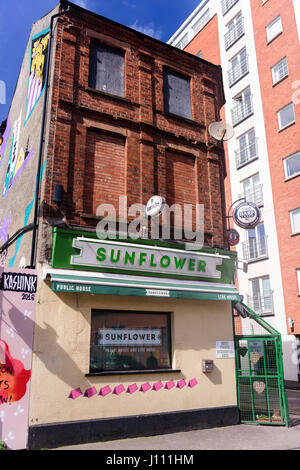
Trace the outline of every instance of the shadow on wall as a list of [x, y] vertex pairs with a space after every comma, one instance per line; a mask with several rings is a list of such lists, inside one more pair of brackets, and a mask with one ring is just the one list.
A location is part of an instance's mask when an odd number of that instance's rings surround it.
[[[45, 328], [42, 328], [36, 324], [32, 325], [33, 321], [23, 313], [14, 307], [12, 307], [8, 313], [9, 319], [14, 328], [23, 320], [24, 327], [24, 331], [14, 331], [25, 341], [25, 336], [24, 334], [25, 328], [34, 328], [34, 336], [39, 338], [39, 344], [46, 345], [46, 352], [40, 351], [33, 351], [36, 355], [51, 373], [61, 378], [64, 383], [68, 384], [71, 389], [80, 386], [89, 386], [87, 379], [83, 383], [79, 383], [83, 377], [82, 371], [66, 352], [58, 343], [58, 336], [54, 328], [52, 328], [49, 324], [45, 323]], [[5, 317], [0, 320], [5, 322]], [[28, 344], [27, 346], [30, 348], [33, 346]], [[63, 374], [59, 372], [63, 370]]]

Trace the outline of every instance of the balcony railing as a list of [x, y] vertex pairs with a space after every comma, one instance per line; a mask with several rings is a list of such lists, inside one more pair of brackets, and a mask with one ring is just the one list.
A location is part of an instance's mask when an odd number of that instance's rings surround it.
[[267, 242], [266, 237], [261, 237], [259, 238], [250, 238], [246, 243], [245, 241], [242, 245], [243, 253], [243, 259], [246, 261], [256, 261], [260, 259], [268, 257], [267, 256]]
[[229, 85], [230, 87], [234, 85], [237, 81], [243, 77], [249, 72], [248, 57], [247, 55], [239, 64], [231, 68], [228, 72], [228, 77]]
[[240, 194], [238, 198], [245, 198], [247, 202], [252, 202], [258, 206], [262, 206], [264, 204], [263, 199], [262, 184], [257, 184], [252, 188], [248, 190], [245, 190], [244, 193]]
[[222, 8], [222, 12], [223, 16], [236, 4], [238, 0], [222, 0], [221, 3]]
[[237, 125], [248, 117], [253, 114], [253, 105], [252, 94], [245, 99], [240, 101], [232, 108], [231, 112], [232, 116], [232, 120], [233, 126]]
[[251, 161], [257, 158], [258, 156], [257, 139], [255, 139], [255, 141], [250, 143], [243, 147], [238, 150], [235, 150], [236, 166], [237, 169]]
[[224, 37], [225, 45], [225, 49], [227, 50], [237, 41], [243, 36], [245, 32], [244, 25], [244, 21], [243, 17], [241, 17], [234, 26], [230, 28]]
[[274, 313], [273, 296], [271, 291], [267, 293], [264, 296], [260, 295], [253, 296], [247, 295], [247, 305], [253, 310], [260, 315], [273, 315]]

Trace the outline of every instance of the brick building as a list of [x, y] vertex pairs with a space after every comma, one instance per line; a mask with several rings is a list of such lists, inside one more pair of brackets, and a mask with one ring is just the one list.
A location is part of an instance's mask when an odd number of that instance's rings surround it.
[[245, 302], [282, 334], [284, 356], [285, 376], [286, 380], [299, 380], [299, 360], [300, 311], [299, 306], [300, 279], [299, 210], [300, 159], [299, 146], [299, 58], [300, 14], [299, 3], [295, 0], [207, 0], [201, 2], [168, 42], [173, 45], [211, 61], [222, 66], [226, 105], [221, 116], [234, 127], [235, 135], [226, 145], [226, 163], [228, 175], [225, 182], [227, 208], [242, 196], [259, 205], [262, 215], [261, 222], [255, 230], [240, 231], [240, 242], [237, 248], [238, 259], [248, 265], [247, 272], [239, 268], [237, 278], [240, 294], [244, 296]]
[[[38, 279], [30, 392], [28, 448], [38, 448], [98, 439], [151, 433], [211, 425], [238, 423], [233, 352], [224, 360], [216, 357], [216, 341], [232, 344], [231, 300], [240, 300], [232, 281], [236, 254], [229, 251], [227, 242], [224, 191], [225, 164], [223, 146], [208, 134], [208, 125], [219, 120], [224, 100], [221, 70], [218, 66], [62, 0], [56, 8], [33, 25], [0, 148], [2, 196], [2, 265], [10, 269], [25, 267], [37, 270]], [[165, 199], [168, 205], [204, 204], [204, 246], [200, 250], [186, 249], [187, 236], [175, 240], [174, 231], [180, 222], [174, 215], [169, 238], [151, 237], [150, 220], [141, 215], [145, 226], [136, 239], [120, 237], [120, 226], [135, 221], [130, 208], [135, 204], [145, 205], [155, 194]], [[97, 226], [103, 219], [103, 203], [115, 209], [116, 220], [107, 220], [114, 227], [108, 239], [98, 239]], [[192, 227], [195, 233], [198, 227], [194, 209]]]

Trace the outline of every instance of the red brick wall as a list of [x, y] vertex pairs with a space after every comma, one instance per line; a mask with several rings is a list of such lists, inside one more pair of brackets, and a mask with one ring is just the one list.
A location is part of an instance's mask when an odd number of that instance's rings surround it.
[[185, 48], [185, 51], [197, 55], [201, 49], [201, 57], [204, 59], [217, 65], [221, 64], [220, 50], [219, 45], [219, 36], [218, 19], [216, 14], [205, 26], [192, 40]]
[[[219, 110], [223, 103], [221, 84], [221, 73], [218, 68], [197, 58], [102, 18], [71, 8], [71, 12], [59, 21], [55, 77], [53, 85], [53, 96], [44, 202], [45, 214], [48, 218], [57, 217], [57, 211], [52, 201], [54, 184], [64, 184], [65, 195], [62, 208], [69, 224], [90, 228], [96, 225], [96, 220], [86, 216], [86, 211], [94, 212], [98, 203], [115, 201], [118, 195], [127, 195], [129, 205], [136, 203], [146, 203], [153, 194], [160, 194], [171, 200], [178, 197], [181, 203], [205, 203], [205, 243], [211, 246], [226, 247], [223, 179], [224, 175], [224, 154], [221, 146], [217, 145], [208, 148], [213, 142], [207, 131], [208, 124], [220, 118]], [[93, 37], [125, 51], [125, 98], [116, 97], [88, 88], [90, 38]], [[165, 65], [190, 77], [193, 120], [187, 120], [164, 113], [163, 70]], [[172, 167], [179, 176], [183, 171], [187, 174], [174, 183], [176, 191], [172, 195], [169, 177]], [[191, 180], [195, 189], [191, 193]], [[100, 187], [105, 178], [105, 188]]]
[[[300, 267], [300, 235], [291, 237], [291, 228], [289, 211], [300, 206], [300, 176], [285, 182], [283, 159], [299, 150], [300, 118], [300, 105], [295, 104], [295, 112], [296, 124], [278, 133], [278, 127], [277, 111], [292, 101], [292, 96], [295, 91], [292, 87], [293, 82], [299, 79], [300, 74], [299, 61], [299, 42], [292, 0], [275, 0], [269, 1], [264, 4], [259, 0], [251, 0], [251, 5], [253, 12], [253, 24], [255, 41], [266, 130], [266, 134], [276, 222], [286, 313], [287, 317], [294, 318], [295, 328], [293, 333], [300, 334], [300, 299], [298, 295], [298, 289], [296, 269]], [[285, 56], [287, 57], [289, 76], [277, 85], [273, 86], [271, 67]], [[280, 13], [283, 29], [283, 33], [267, 45], [267, 41], [265, 28]]]
[[85, 167], [84, 204], [84, 212], [95, 215], [99, 205], [105, 203], [113, 204], [117, 209], [119, 205], [119, 195], [125, 193], [125, 142], [122, 138], [89, 131], [87, 137]]

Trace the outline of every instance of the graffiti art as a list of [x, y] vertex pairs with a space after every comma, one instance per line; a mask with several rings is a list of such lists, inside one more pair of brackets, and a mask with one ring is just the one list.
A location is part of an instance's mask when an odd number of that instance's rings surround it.
[[43, 92], [45, 86], [47, 63], [47, 58], [49, 42], [49, 28], [32, 37], [31, 44], [31, 59], [29, 71], [29, 77], [25, 118], [25, 125]]
[[31, 157], [33, 153], [33, 149], [28, 150], [28, 142], [26, 149], [21, 148], [19, 149], [20, 132], [21, 122], [21, 116], [22, 112], [20, 112], [18, 119], [14, 122], [13, 129], [13, 133], [11, 146], [9, 158], [4, 185], [3, 192], [3, 197], [5, 197], [10, 188], [11, 188], [20, 174]]
[[10, 118], [8, 117], [6, 124], [5, 130], [1, 138], [0, 143], [1, 141], [0, 148], [0, 168], [1, 166], [3, 161], [4, 155], [6, 148], [7, 142], [9, 137], [11, 126]]

